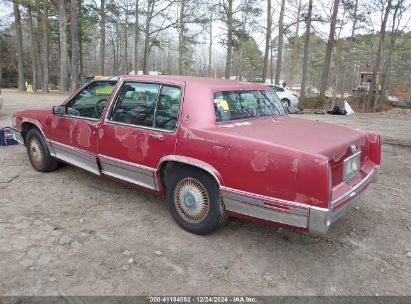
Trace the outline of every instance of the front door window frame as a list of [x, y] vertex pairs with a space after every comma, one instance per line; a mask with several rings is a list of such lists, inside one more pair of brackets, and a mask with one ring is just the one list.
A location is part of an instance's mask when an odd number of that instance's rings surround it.
[[[110, 97], [112, 96], [113, 92], [115, 92], [120, 83], [120, 81], [111, 79], [97, 79], [99, 80], [94, 80], [89, 82], [82, 87], [75, 95], [70, 97], [65, 101], [64, 100], [63, 105], [67, 106], [70, 102], [91, 85], [96, 82], [112, 82], [116, 81], [116, 83], [113, 89], [111, 94], [108, 99], [105, 108], [108, 106], [110, 101]], [[63, 117], [79, 119], [97, 122], [103, 119], [105, 109], [100, 117], [101, 118], [96, 118], [81, 116], [71, 115], [67, 113], [62, 115], [53, 115], [56, 116], [63, 116]]]
[[[181, 84], [170, 83], [157, 81], [133, 80], [123, 80], [118, 84], [118, 88], [116, 94], [107, 111], [105, 115], [104, 122], [109, 124], [116, 125], [121, 125], [135, 128], [139, 129], [150, 130], [168, 133], [173, 133], [177, 132], [180, 122], [180, 118], [183, 101], [184, 92]], [[155, 104], [155, 111], [153, 119], [153, 123], [154, 125], [156, 110], [157, 112], [157, 107], [161, 92], [163, 86], [171, 86], [180, 88], [180, 96], [179, 109], [177, 117], [177, 122], [176, 126], [174, 130], [168, 130], [161, 128], [152, 127], [114, 121], [111, 120], [110, 117], [116, 106], [119, 101], [119, 94], [123, 87], [126, 82], [136, 83], [151, 84], [156, 84], [160, 86], [159, 89]]]

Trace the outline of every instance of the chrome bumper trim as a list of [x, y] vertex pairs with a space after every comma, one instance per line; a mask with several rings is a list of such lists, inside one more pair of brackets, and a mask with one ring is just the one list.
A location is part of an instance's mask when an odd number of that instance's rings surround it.
[[330, 225], [329, 209], [316, 207], [311, 207], [310, 209], [310, 213], [309, 218], [308, 227], [310, 234], [324, 234], [327, 232]]
[[309, 207], [308, 205], [267, 197], [225, 187], [221, 187], [221, 194], [226, 210], [245, 215], [255, 218], [302, 228], [307, 228], [308, 224]]
[[[343, 198], [352, 197], [353, 199], [342, 206], [332, 211], [332, 205], [328, 208], [323, 208], [271, 198], [225, 187], [221, 187], [220, 191], [226, 210], [256, 218], [297, 227], [302, 228], [307, 228], [311, 234], [325, 234], [328, 230], [330, 225], [349, 211], [355, 204], [357, 196], [363, 192], [358, 193], [354, 192], [371, 179], [376, 180], [378, 176], [378, 166], [358, 184], [354, 186], [351, 190], [337, 199], [332, 203], [340, 202]], [[273, 204], [266, 204], [271, 201]], [[282, 210], [281, 207], [287, 207]]]
[[376, 176], [378, 176], [378, 172], [379, 168], [378, 166], [375, 168], [369, 173], [356, 185], [349, 191], [337, 198], [331, 202], [331, 206], [333, 206], [342, 200], [350, 196], [352, 196], [356, 194], [355, 191], [359, 188], [365, 183], [369, 180], [369, 179], [375, 172], [376, 170]]
[[304, 215], [299, 215], [277, 210], [266, 208], [260, 206], [239, 201], [231, 198], [223, 197], [224, 204], [227, 211], [231, 211], [252, 217], [264, 220], [293, 226], [302, 228], [306, 228], [308, 223], [308, 217]]
[[20, 144], [24, 145], [24, 140], [21, 135], [21, 130], [19, 130], [14, 128], [10, 128], [10, 133], [11, 131], [12, 138]]
[[[325, 234], [328, 230], [330, 225], [332, 224], [344, 215], [356, 204], [358, 196], [363, 193], [365, 189], [364, 189], [359, 193], [354, 192], [366, 183], [374, 173], [375, 174], [373, 179], [371, 182], [377, 181], [379, 167], [377, 166], [358, 184], [354, 186], [351, 190], [338, 198], [332, 202], [329, 209], [325, 208], [311, 207], [310, 209], [309, 222], [308, 226], [310, 234]], [[352, 200], [342, 206], [338, 208], [333, 212], [332, 207], [335, 203], [339, 202], [343, 199], [349, 197], [349, 196], [353, 198]]]

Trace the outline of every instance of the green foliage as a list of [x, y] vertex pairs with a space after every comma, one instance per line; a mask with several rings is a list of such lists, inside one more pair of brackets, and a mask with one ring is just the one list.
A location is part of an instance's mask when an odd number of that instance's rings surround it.
[[10, 35], [7, 31], [0, 31], [0, 60], [2, 67], [2, 83], [0, 83], [0, 87], [7, 87], [16, 86], [17, 80], [17, 70], [15, 54], [16, 53], [15, 48], [15, 41], [14, 36]]
[[247, 33], [243, 33], [243, 34], [236, 37], [234, 41], [233, 56], [233, 66], [237, 76], [242, 76], [250, 81], [254, 81], [261, 76], [261, 72], [263, 64], [263, 54], [259, 49], [257, 44], [254, 38], [249, 36]]

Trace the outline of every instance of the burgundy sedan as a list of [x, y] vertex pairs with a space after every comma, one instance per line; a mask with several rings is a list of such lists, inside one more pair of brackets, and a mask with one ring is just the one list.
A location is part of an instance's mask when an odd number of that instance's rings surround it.
[[315, 233], [325, 233], [329, 226], [349, 210], [357, 196], [377, 177], [380, 160], [380, 137], [377, 133], [290, 117], [273, 91], [267, 86], [218, 79], [165, 76], [124, 76], [119, 78], [97, 80], [87, 84], [62, 104], [49, 109], [19, 111], [13, 115], [14, 137], [27, 147], [28, 156], [34, 169], [41, 172], [56, 170], [59, 162], [68, 163], [96, 174], [138, 186], [164, 195], [173, 218], [182, 228], [197, 234], [207, 234], [216, 229], [228, 215]]

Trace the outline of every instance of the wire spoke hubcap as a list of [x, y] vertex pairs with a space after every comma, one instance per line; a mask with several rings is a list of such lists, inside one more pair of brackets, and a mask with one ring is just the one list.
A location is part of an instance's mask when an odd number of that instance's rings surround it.
[[34, 162], [36, 166], [41, 166], [43, 161], [43, 156], [42, 151], [40, 145], [40, 143], [37, 138], [33, 138], [30, 143], [30, 153], [32, 157], [32, 161]]
[[193, 223], [199, 223], [203, 221], [206, 217], [209, 211], [209, 199], [207, 191], [203, 185], [199, 181], [195, 179], [190, 177], [186, 177], [178, 182], [175, 188], [174, 193], [174, 201], [178, 212], [181, 217], [188, 222]]

